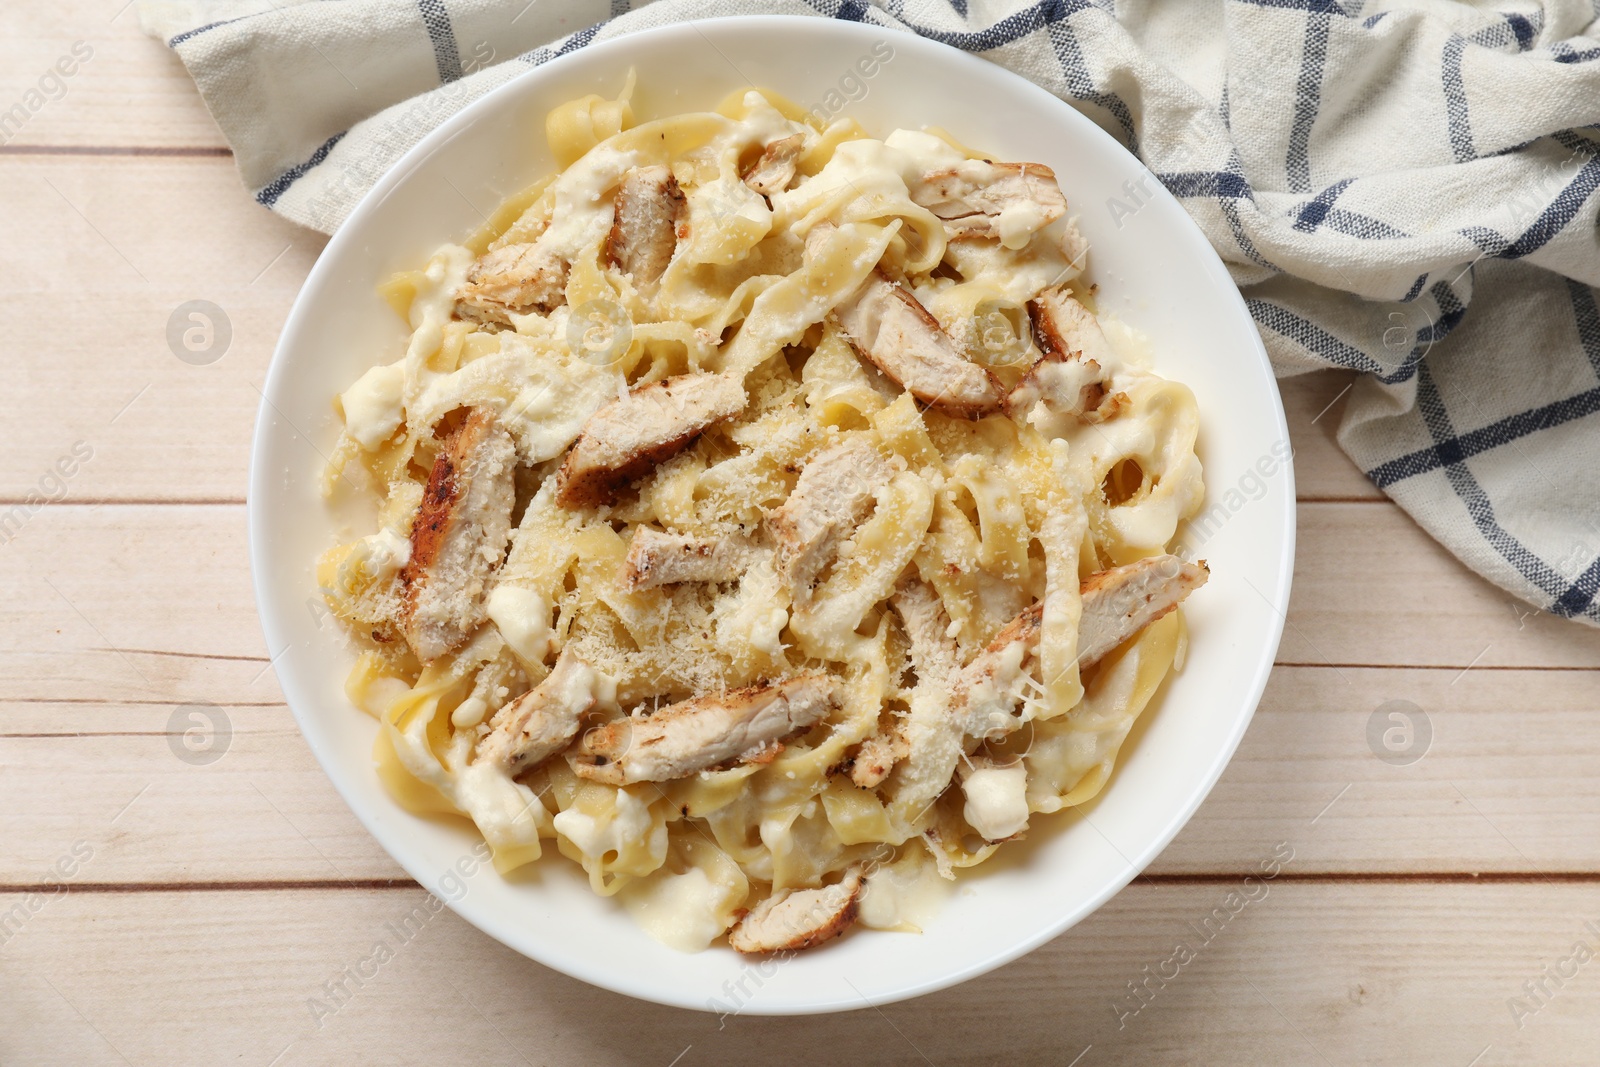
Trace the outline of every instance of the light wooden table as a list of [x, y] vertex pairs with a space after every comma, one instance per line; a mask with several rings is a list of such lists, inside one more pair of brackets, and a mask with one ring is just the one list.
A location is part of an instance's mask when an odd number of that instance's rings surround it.
[[[298, 735], [267, 662], [247, 572], [243, 498], [249, 434], [278, 327], [323, 241], [259, 209], [240, 187], [226, 148], [176, 59], [141, 34], [122, 0], [28, 1], [0, 11], [0, 111], [17, 101], [79, 39], [95, 54], [0, 147], [0, 320], [3, 324], [1, 516], [24, 512], [0, 537], [0, 1003], [0, 1064], [635, 1063], [658, 1065], [726, 1062], [1019, 1063], [1594, 1064], [1600, 1056], [1600, 961], [1562, 963], [1578, 941], [1600, 951], [1600, 634], [1528, 611], [1460, 566], [1372, 488], [1332, 442], [1345, 379], [1329, 375], [1285, 384], [1299, 480], [1300, 543], [1294, 597], [1278, 666], [1239, 753], [1198, 815], [1142, 878], [1058, 941], [982, 979], [912, 1002], [820, 1019], [728, 1018], [655, 1007], [596, 990], [523, 959], [443, 912], [368, 980], [343, 978], [383, 931], [425, 898], [347, 812]], [[170, 312], [193, 298], [225, 308], [234, 336], [223, 358], [200, 367], [176, 359], [165, 340]], [[1367, 736], [1373, 712], [1390, 700], [1412, 701], [1432, 727], [1426, 755], [1403, 767], [1377, 758]], [[218, 706], [232, 732], [215, 762], [178, 759], [170, 729], [183, 704]], [[1205, 921], [1282, 842], [1294, 855], [1267, 891], [1204, 940]], [[1196, 956], [1139, 1002], [1130, 993], [1181, 941]], [[75, 447], [92, 452], [59, 487], [49, 474]], [[62, 500], [28, 509], [39, 486]], [[319, 1021], [311, 997], [338, 1007]]]

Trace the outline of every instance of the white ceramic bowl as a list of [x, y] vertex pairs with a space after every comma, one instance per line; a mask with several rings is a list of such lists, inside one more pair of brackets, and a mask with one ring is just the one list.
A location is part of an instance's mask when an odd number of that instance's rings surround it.
[[[1139, 211], [1116, 219], [1107, 205], [1148, 175], [1138, 161], [1074, 108], [1001, 68], [937, 43], [860, 24], [813, 18], [750, 17], [675, 26], [600, 43], [531, 71], [461, 111], [418, 144], [372, 190], [326, 247], [291, 312], [269, 374], [254, 440], [249, 505], [253, 573], [265, 633], [286, 698], [313, 753], [363, 824], [411, 875], [487, 934], [551, 968], [633, 997], [689, 1008], [787, 1014], [842, 1010], [912, 997], [982, 974], [1050, 940], [1095, 910], [1148, 864], [1192, 815], [1220, 774], [1253, 714], [1277, 649], [1291, 582], [1294, 519], [1292, 471], [1283, 466], [1267, 479], [1248, 473], [1288, 442], [1281, 402], [1257, 332], [1225, 269], [1183, 209], [1153, 180], [1144, 181]], [[751, 82], [831, 111], [837, 101], [875, 133], [934, 124], [1003, 158], [1052, 165], [1091, 245], [1090, 263], [1102, 306], [1150, 336], [1160, 372], [1193, 388], [1202, 414], [1201, 454], [1220, 526], [1197, 549], [1213, 568], [1210, 582], [1187, 606], [1191, 637], [1188, 661], [1125, 746], [1115, 778], [1087, 811], [1035, 819], [1030, 841], [963, 877], [959, 890], [921, 935], [866, 931], [760, 971], [724, 947], [686, 956], [650, 940], [613, 902], [593, 896], [577, 867], [550, 850], [529, 875], [510, 883], [483, 869], [459, 888], [448, 874], [479, 840], [465, 822], [421, 819], [397, 807], [379, 784], [370, 758], [375, 722], [349, 704], [341, 690], [351, 656], [334, 623], [320, 611], [311, 561], [333, 542], [333, 524], [317, 492], [319, 471], [339, 432], [329, 400], [370, 365], [399, 356], [401, 326], [373, 287], [391, 272], [422, 263], [436, 246], [467, 234], [496, 202], [552, 168], [542, 137], [544, 115], [553, 105], [590, 92], [614, 96], [630, 65], [638, 72], [637, 110], [641, 118], [711, 107], [730, 90]], [[894, 55], [866, 79], [851, 66], [886, 41]]]

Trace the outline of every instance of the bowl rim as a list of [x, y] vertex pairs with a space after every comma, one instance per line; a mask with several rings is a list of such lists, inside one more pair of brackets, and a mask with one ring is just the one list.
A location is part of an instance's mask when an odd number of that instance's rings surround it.
[[[620, 62], [646, 38], [661, 42], [697, 36], [720, 32], [758, 28], [807, 34], [839, 34], [842, 42], [877, 40], [885, 33], [896, 34], [895, 45], [939, 56], [955, 79], [970, 71], [1005, 84], [1005, 92], [1031, 98], [1086, 139], [1102, 139], [1106, 148], [1145, 164], [1070, 102], [997, 63], [909, 30], [818, 15], [728, 15], [644, 28], [588, 45], [516, 74], [456, 111], [394, 161], [348, 214], [317, 258], [285, 319], [265, 377], [252, 438], [246, 506], [252, 588], [269, 654], [275, 646], [287, 651], [294, 643], [269, 594], [279, 580], [266, 551], [271, 521], [263, 501], [270, 494], [266, 461], [278, 411], [274, 401], [288, 376], [289, 352], [300, 344], [311, 298], [323, 285], [345, 247], [359, 242], [364, 225], [388, 196], [445, 145], [472, 126], [493, 103], [570, 66], [605, 60]], [[1230, 732], [1220, 743], [1190, 796], [1172, 811], [1158, 834], [1128, 859], [1126, 869], [1058, 919], [963, 966], [900, 984], [892, 990], [827, 1001], [749, 1003], [739, 1007], [739, 1014], [782, 1016], [825, 1013], [879, 1006], [925, 995], [978, 977], [1037, 949], [1093, 914], [1137, 877], [1193, 817], [1231, 760], [1260, 703], [1286, 624], [1296, 546], [1295, 480], [1292, 459], [1282, 467], [1288, 504], [1278, 536], [1282, 547], [1276, 566], [1277, 599], [1261, 594], [1274, 616]], [[587, 959], [516, 944], [496, 931], [493, 910], [472, 906], [469, 895], [442, 903], [485, 935], [538, 963], [599, 988], [667, 1006], [710, 1012], [715, 1010], [659, 984], [637, 980], [625, 969], [597, 966]], [[314, 709], [292, 699], [290, 681], [279, 678], [280, 688], [303, 739], [339, 795], [378, 845], [426, 891], [430, 871], [400, 834], [354, 793], [355, 785], [335, 769], [338, 760], [312, 724]], [[1272, 385], [1270, 419], [1279, 440], [1290, 442], [1286, 416], [1268, 355], [1243, 298], [1213, 246], [1184, 208], [1158, 180], [1153, 195], [1179, 210], [1178, 230], [1170, 235], [1194, 245], [1210, 285], [1248, 328], [1252, 351]]]

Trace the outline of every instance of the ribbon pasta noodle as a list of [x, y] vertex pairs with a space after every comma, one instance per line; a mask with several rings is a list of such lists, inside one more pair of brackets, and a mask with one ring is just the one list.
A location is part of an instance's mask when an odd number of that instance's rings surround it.
[[1094, 310], [1082, 243], [1047, 167], [996, 162], [931, 132], [896, 131], [879, 141], [849, 119], [826, 126], [770, 92], [737, 92], [715, 111], [637, 121], [631, 76], [618, 99], [589, 96], [552, 110], [545, 131], [560, 170], [507, 200], [481, 229], [379, 287], [411, 330], [403, 354], [367, 372], [336, 400], [345, 428], [323, 481], [331, 505], [356, 500], [375, 514], [374, 533], [331, 549], [318, 563], [318, 583], [359, 651], [346, 692], [380, 723], [374, 756], [382, 782], [407, 809], [470, 819], [504, 875], [555, 850], [666, 944], [696, 951], [725, 936], [740, 952], [776, 951], [821, 943], [851, 924], [914, 930], [944, 882], [1029, 830], [1030, 817], [1085, 803], [1106, 785], [1125, 737], [1183, 653], [1179, 602], [1206, 574], [1165, 550], [1203, 496], [1193, 395], [1150, 371], [1140, 337]]

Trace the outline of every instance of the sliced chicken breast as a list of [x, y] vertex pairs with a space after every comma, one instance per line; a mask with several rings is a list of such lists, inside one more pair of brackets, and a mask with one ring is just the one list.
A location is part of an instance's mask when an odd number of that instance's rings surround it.
[[881, 783], [901, 759], [917, 763], [917, 777], [947, 781], [960, 754], [959, 737], [950, 727], [952, 690], [960, 666], [956, 644], [947, 632], [951, 623], [934, 588], [917, 576], [903, 579], [890, 600], [907, 636], [916, 683], [912, 693], [910, 714], [887, 731], [881, 731], [864, 741], [851, 768], [852, 783], [868, 789]]
[[993, 237], [1023, 239], [1064, 215], [1067, 206], [1052, 169], [1038, 163], [996, 163], [983, 160], [967, 160], [953, 167], [932, 172], [910, 182], [911, 199], [945, 221], [947, 232], [952, 239]]
[[857, 353], [919, 400], [955, 417], [974, 418], [999, 410], [1003, 397], [1001, 385], [986, 369], [970, 361], [911, 292], [889, 280], [880, 270], [874, 270], [865, 283], [836, 309], [837, 318]]
[[741, 381], [729, 376], [698, 372], [670, 378], [633, 389], [628, 395], [603, 407], [588, 419], [559, 470], [556, 503], [569, 508], [596, 506], [613, 500], [622, 488], [650, 471], [657, 464], [688, 447], [707, 428], [738, 415], [748, 401]]
[[582, 741], [572, 767], [580, 777], [617, 785], [646, 781], [668, 781], [732, 763], [761, 762], [773, 757], [781, 744], [825, 718], [836, 704], [835, 682], [823, 673], [805, 673], [789, 679], [686, 700], [647, 715], [621, 719], [591, 731]]
[[628, 587], [635, 590], [688, 582], [726, 582], [738, 577], [749, 564], [757, 550], [752, 539], [744, 534], [710, 538], [668, 533], [642, 526], [635, 529], [627, 557], [625, 577]]
[[502, 561], [510, 533], [514, 493], [515, 449], [511, 436], [489, 409], [476, 408], [444, 442], [436, 458], [410, 533], [411, 555], [402, 570], [401, 630], [418, 658], [427, 663], [459, 647], [486, 618], [485, 599], [488, 582]]
[[754, 954], [802, 950], [837, 938], [855, 922], [866, 881], [859, 869], [851, 868], [838, 884], [815, 889], [779, 891], [750, 910], [728, 934], [729, 945], [741, 953]]
[[567, 747], [577, 735], [583, 717], [596, 703], [596, 672], [571, 651], [563, 650], [551, 672], [534, 688], [500, 709], [491, 722], [491, 730], [476, 745], [476, 760], [498, 763], [513, 775], [535, 768]]
[[1115, 356], [1095, 317], [1069, 293], [1059, 288], [1047, 290], [1028, 304], [1035, 342], [1043, 354], [1007, 397], [1007, 408], [1013, 418], [1026, 421], [1039, 403], [1044, 405], [1046, 415], [1055, 419], [1072, 419], [1084, 422], [1102, 422], [1116, 415], [1129, 402], [1125, 393], [1108, 394], [1107, 387]]
[[794, 179], [797, 163], [804, 146], [804, 135], [796, 134], [766, 144], [761, 154], [742, 175], [744, 183], [756, 192], [766, 196], [785, 190]]
[[882, 727], [862, 742], [850, 765], [850, 779], [857, 787], [866, 789], [875, 788], [887, 778], [896, 764], [909, 755], [910, 745], [905, 735], [903, 722], [897, 718], [892, 725]]
[[475, 261], [468, 270], [465, 283], [457, 292], [456, 314], [463, 319], [488, 324], [511, 325], [510, 314], [545, 314], [564, 303], [568, 263], [536, 243], [508, 245], [488, 252]]
[[616, 193], [613, 225], [606, 240], [604, 250], [607, 261], [632, 278], [636, 286], [647, 289], [653, 288], [667, 268], [675, 251], [686, 199], [668, 166], [656, 165], [628, 170]]
[[1161, 555], [1094, 574], [1081, 584], [1082, 614], [1079, 631], [1078, 662], [1083, 668], [1095, 664], [1145, 627], [1166, 615], [1209, 579], [1209, 571], [1204, 562], [1192, 563], [1171, 555]]
[[[1078, 666], [1090, 668], [1146, 626], [1167, 614], [1207, 580], [1209, 572], [1203, 563], [1192, 563], [1164, 554], [1094, 574], [1080, 584], [1082, 608], [1078, 639]], [[998, 632], [987, 648], [961, 671], [956, 684], [958, 713], [964, 718], [968, 735], [981, 737], [1004, 733], [1016, 725], [1010, 714], [1021, 698], [1020, 686], [1037, 652], [1042, 622], [1043, 602], [1030, 606]]]
[[877, 494], [892, 481], [896, 470], [867, 437], [857, 435], [821, 451], [807, 463], [785, 503], [768, 515], [767, 523], [777, 547], [779, 569], [797, 603], [809, 599], [812, 586], [837, 553], [839, 546], [871, 512]]

